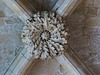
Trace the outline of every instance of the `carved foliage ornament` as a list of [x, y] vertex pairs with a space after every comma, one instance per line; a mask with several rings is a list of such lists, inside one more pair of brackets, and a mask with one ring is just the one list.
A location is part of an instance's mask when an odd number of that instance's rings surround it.
[[55, 13], [53, 12], [49, 12], [43, 11], [45, 12], [39, 12], [35, 14], [33, 14], [33, 17], [31, 19], [27, 20], [27, 26], [26, 24], [23, 28], [23, 31], [21, 35], [23, 43], [24, 43], [24, 48], [28, 50], [35, 58], [46, 59], [44, 58], [49, 58], [53, 57], [57, 55], [61, 55], [63, 53], [64, 49], [64, 44], [67, 44], [66, 36], [68, 35], [67, 31], [66, 33], [64, 27], [65, 23], [62, 21], [62, 17], [61, 17]]

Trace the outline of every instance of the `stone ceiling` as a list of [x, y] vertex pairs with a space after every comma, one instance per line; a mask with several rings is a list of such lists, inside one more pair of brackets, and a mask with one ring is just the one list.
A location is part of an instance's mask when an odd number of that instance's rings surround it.
[[[68, 45], [69, 43], [69, 49], [68, 51], [71, 56], [71, 50], [73, 50], [78, 56], [82, 61], [94, 74], [99, 75], [100, 73], [100, 40], [100, 0], [83, 0], [82, 2], [74, 12], [70, 15], [66, 17], [66, 21], [68, 25], [70, 32], [70, 39]], [[10, 65], [11, 63], [19, 52], [20, 52], [22, 45], [20, 35], [22, 28], [24, 24], [7, 6], [0, 0], [0, 75], [3, 75], [4, 73]]]

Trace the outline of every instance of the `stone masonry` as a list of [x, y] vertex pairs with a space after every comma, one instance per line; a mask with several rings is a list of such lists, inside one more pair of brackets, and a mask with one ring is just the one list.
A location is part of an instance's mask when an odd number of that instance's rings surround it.
[[4, 75], [5, 71], [6, 71], [14, 59], [20, 51], [22, 47], [21, 42], [20, 34], [23, 26], [24, 24], [10, 9], [0, 0], [0, 75]]
[[[71, 50], [75, 52], [81, 60], [89, 69], [91, 71], [95, 74], [93, 75], [100, 75], [100, 0], [83, 0], [82, 2], [74, 12], [70, 15], [66, 17], [66, 21], [68, 25], [70, 33], [70, 38], [68, 42], [69, 47], [70, 49], [69, 53], [71, 54]], [[0, 75], [4, 75], [5, 72], [11, 64], [14, 59], [20, 51], [22, 47], [22, 44], [20, 36], [21, 31], [24, 24], [6, 5], [0, 0]]]
[[91, 72], [93, 72], [94, 75], [100, 75], [100, 0], [83, 0], [81, 4], [78, 7], [72, 14], [73, 15], [68, 16], [66, 19], [66, 21], [68, 25], [70, 32], [70, 40], [68, 41], [70, 49], [74, 51], [85, 65], [88, 67]]

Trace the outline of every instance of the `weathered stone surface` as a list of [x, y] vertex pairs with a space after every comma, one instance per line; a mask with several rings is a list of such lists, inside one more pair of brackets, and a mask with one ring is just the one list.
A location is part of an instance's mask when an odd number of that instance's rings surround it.
[[3, 26], [4, 24], [4, 20], [2, 19], [0, 19], [0, 26]]
[[89, 7], [88, 9], [87, 7], [87, 11], [86, 14], [89, 15], [98, 15], [98, 9], [100, 8], [94, 7]]
[[5, 17], [5, 15], [3, 11], [0, 11], [0, 18], [3, 17]]
[[88, 2], [87, 7], [94, 7], [95, 0], [87, 0]]
[[90, 45], [91, 41], [88, 36], [80, 36], [82, 37], [74, 38], [69, 40], [69, 45], [76, 51], [82, 49], [80, 48], [88, 47]]
[[66, 18], [66, 22], [72, 24], [79, 24], [84, 23], [84, 21], [86, 17], [84, 15], [78, 14], [72, 14], [71, 16], [67, 16]]
[[10, 37], [10, 35], [6, 34], [0, 34], [0, 43], [6, 42], [4, 41]]
[[96, 7], [100, 7], [100, 0], [94, 0], [94, 6]]
[[[94, 74], [95, 75], [95, 74], [98, 75], [100, 74], [100, 65], [99, 67], [100, 63], [100, 6], [99, 8], [100, 4], [100, 0], [83, 0], [82, 2], [75, 11], [75, 12], [66, 19], [68, 24], [69, 29], [71, 33], [70, 40], [69, 39], [68, 44], [74, 52], [75, 52], [85, 65], [87, 65], [87, 66]], [[84, 16], [84, 19], [81, 17], [78, 15]], [[78, 14], [77, 16], [75, 15]], [[78, 21], [81, 20], [83, 21]]]
[[96, 17], [92, 18], [91, 18], [86, 21], [86, 27], [91, 27], [89, 28], [95, 27], [93, 28], [98, 27], [96, 28], [100, 27], [100, 18]]
[[96, 65], [92, 65], [90, 64], [89, 66], [91, 71], [92, 69], [95, 75], [96, 72], [96, 75], [99, 75], [100, 74], [99, 70], [100, 72], [100, 64]]
[[78, 8], [77, 7], [73, 13], [74, 14], [78, 14], [76, 13], [83, 14], [84, 14], [86, 10], [86, 8], [84, 6], [82, 10], [81, 8], [83, 7], [79, 7]]
[[[71, 36], [70, 37], [70, 41], [69, 39], [68, 43], [71, 48], [85, 64], [87, 67], [97, 75], [99, 75], [100, 73], [100, 42], [100, 17], [100, 0], [83, 0], [81, 4], [78, 7], [73, 13], [73, 14], [67, 17], [66, 20], [68, 26], [70, 31]], [[19, 42], [16, 43], [18, 40], [17, 38], [15, 39], [15, 43], [13, 42], [14, 45], [10, 44], [9, 46], [10, 42], [9, 43], [1, 44], [9, 37], [7, 36], [1, 36], [1, 34], [0, 35], [0, 47], [4, 47], [2, 48], [0, 48], [0, 55], [2, 55], [2, 57], [0, 57], [3, 61], [0, 61], [0, 75], [3, 75], [5, 71], [11, 62], [15, 57], [18, 53], [16, 52], [21, 52], [17, 50], [20, 48], [17, 48], [18, 44], [22, 43], [21, 42], [17, 43]], [[2, 14], [6, 13], [0, 18], [2, 19], [4, 18], [6, 23], [6, 27], [2, 26], [0, 26], [0, 27], [2, 30], [2, 32], [0, 33], [4, 33], [6, 30], [6, 34], [9, 30], [9, 33], [14, 34], [14, 33], [19, 34], [18, 31], [21, 31], [21, 29], [20, 25], [22, 25], [20, 20], [18, 18], [14, 17], [15, 15], [4, 3], [0, 2], [0, 9], [1, 13], [3, 9], [4, 12]], [[21, 37], [17, 35], [16, 34], [14, 38], [14, 36], [13, 35], [11, 39], [14, 39], [16, 37], [19, 37], [19, 38]], [[33, 71], [31, 70], [32, 73], [37, 71]], [[41, 67], [42, 70], [45, 67]], [[69, 53], [71, 53], [70, 51], [69, 49]], [[13, 50], [14, 48], [15, 50], [15, 51]], [[44, 66], [46, 67], [45, 64]], [[7, 48], [8, 47], [10, 48]]]
[[7, 17], [5, 20], [6, 24], [10, 24], [19, 23], [23, 22], [16, 16], [10, 16], [12, 17]]
[[90, 0], [83, 0], [81, 4], [79, 5], [85, 7], [86, 7], [90, 5], [91, 6], [93, 6], [94, 3], [93, 0], [89, 1]]
[[39, 59], [34, 66], [32, 66], [30, 70], [27, 74], [28, 75], [67, 75], [67, 72], [63, 69], [65, 68], [62, 68], [60, 64], [54, 59], [45, 60], [41, 60]]
[[20, 37], [19, 33], [20, 34], [24, 23], [22, 23], [22, 21], [15, 15], [16, 14], [12, 12], [2, 1], [3, 0], [0, 0], [0, 75], [4, 75], [5, 71], [7, 70], [15, 58], [22, 49], [20, 49], [21, 45], [21, 44], [20, 40], [21, 41]]
[[85, 62], [89, 59], [90, 55], [89, 56], [90, 52], [88, 47], [83, 47], [85, 48], [81, 48], [78, 52], [79, 57], [80, 55], [81, 60]]
[[94, 36], [96, 36], [93, 34], [100, 34], [100, 29], [98, 28], [85, 28], [84, 30], [84, 34], [89, 35], [91, 36], [89, 37]]
[[77, 38], [83, 35], [83, 29], [81, 27], [77, 28], [76, 27], [73, 27], [69, 29], [73, 29], [73, 31], [70, 31], [70, 36], [74, 38]]
[[2, 61], [2, 56], [0, 54], [0, 61]]

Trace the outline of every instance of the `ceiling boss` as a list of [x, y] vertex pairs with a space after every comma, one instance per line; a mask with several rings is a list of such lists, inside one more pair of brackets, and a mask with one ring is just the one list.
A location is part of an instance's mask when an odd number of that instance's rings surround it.
[[45, 59], [47, 58], [51, 58], [55, 56], [60, 55], [64, 52], [64, 45], [67, 44], [67, 40], [66, 38], [68, 35], [68, 33], [66, 32], [64, 27], [65, 23], [65, 21], [64, 23], [62, 17], [57, 14], [53, 12], [42, 11], [44, 12], [40, 12], [33, 14], [33, 17], [31, 19], [27, 20], [27, 25], [24, 25], [22, 35], [21, 33], [22, 40], [24, 44], [24, 48], [30, 52], [35, 58]]

